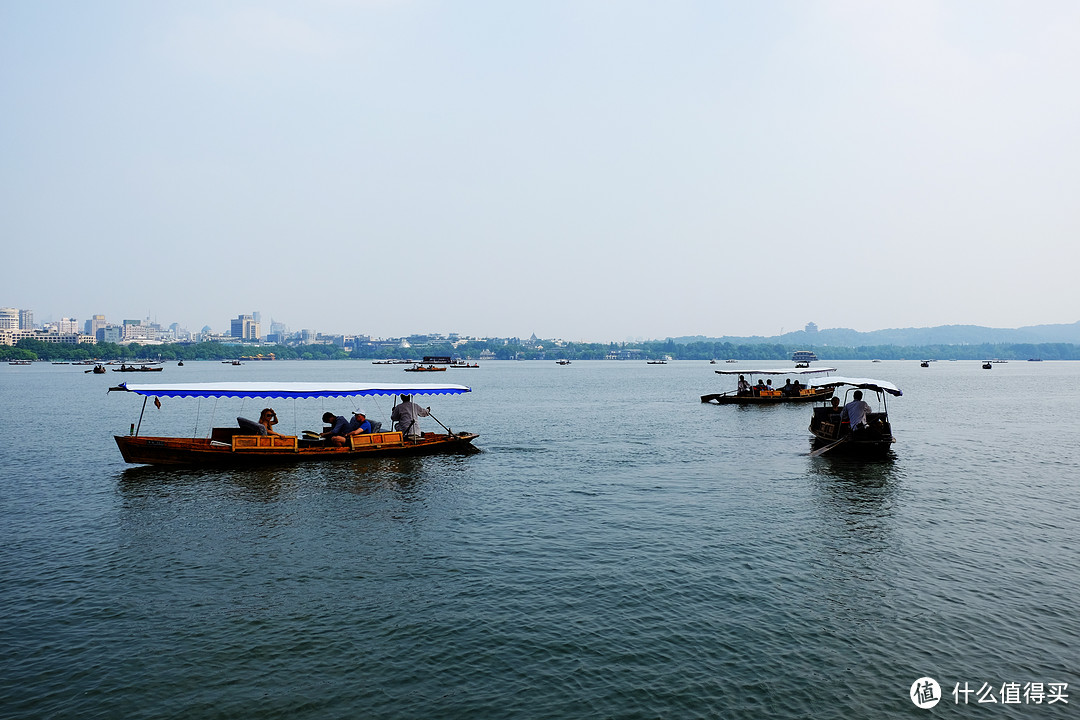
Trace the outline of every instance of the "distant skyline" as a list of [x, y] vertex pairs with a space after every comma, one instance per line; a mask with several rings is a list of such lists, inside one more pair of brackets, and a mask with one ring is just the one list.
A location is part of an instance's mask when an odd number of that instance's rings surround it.
[[1080, 168], [1080, 4], [1069, 1], [864, 3], [847, 0], [796, 2], [432, 2], [425, 0], [315, 0], [308, 2], [83, 3], [45, 0], [0, 5], [0, 139], [0, 220], [5, 276], [0, 303], [33, 309], [37, 321], [104, 314], [113, 322], [134, 317], [227, 333], [230, 318], [256, 310], [295, 329], [384, 337], [429, 333], [599, 341], [676, 336], [772, 336], [805, 326], [866, 330], [961, 324], [1003, 328], [1076, 322]]

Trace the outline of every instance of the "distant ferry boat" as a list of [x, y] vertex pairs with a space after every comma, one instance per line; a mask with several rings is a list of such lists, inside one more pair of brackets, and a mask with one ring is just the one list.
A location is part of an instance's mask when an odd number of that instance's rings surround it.
[[796, 363], [796, 367], [807, 367], [810, 362], [819, 360], [818, 359], [815, 353], [811, 351], [795, 351], [791, 359]]

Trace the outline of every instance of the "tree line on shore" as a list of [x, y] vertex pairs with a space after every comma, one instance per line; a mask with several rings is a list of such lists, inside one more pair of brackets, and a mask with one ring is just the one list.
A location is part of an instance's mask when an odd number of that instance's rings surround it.
[[233, 360], [260, 354], [281, 360], [404, 359], [420, 360], [423, 356], [451, 356], [476, 361], [487, 350], [500, 360], [602, 360], [614, 353], [632, 352], [632, 357], [643, 359], [708, 360], [739, 360], [790, 361], [795, 350], [812, 350], [821, 361], [861, 359], [1010, 360], [1080, 360], [1080, 345], [1064, 343], [900, 346], [892, 345], [849, 347], [836, 346], [808, 347], [769, 343], [736, 345], [728, 342], [703, 342], [677, 343], [672, 340], [631, 343], [569, 343], [557, 345], [552, 341], [542, 341], [536, 345], [477, 340], [459, 344], [439, 343], [408, 348], [365, 346], [349, 349], [335, 345], [267, 346], [225, 344], [213, 342], [152, 345], [102, 343], [73, 345], [48, 343], [28, 338], [13, 346], [0, 346], [0, 360], [46, 360], [51, 361], [120, 360]]

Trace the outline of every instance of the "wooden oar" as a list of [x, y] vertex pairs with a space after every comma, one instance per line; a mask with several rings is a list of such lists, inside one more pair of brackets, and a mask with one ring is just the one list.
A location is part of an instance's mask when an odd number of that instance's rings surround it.
[[850, 439], [851, 435], [845, 435], [845, 436], [834, 442], [828, 445], [813, 451], [810, 453], [810, 457], [817, 457], [827, 452], [842, 443]]
[[439, 421], [435, 416], [430, 413], [430, 408], [427, 408], [428, 416], [435, 420], [436, 422], [446, 430], [448, 434], [453, 435], [452, 431], [446, 426]]

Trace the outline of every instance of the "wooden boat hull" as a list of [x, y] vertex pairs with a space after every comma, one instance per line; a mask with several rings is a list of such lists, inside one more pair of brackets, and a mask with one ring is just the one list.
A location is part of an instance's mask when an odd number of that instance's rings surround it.
[[[814, 415], [808, 428], [811, 435], [812, 450], [834, 445], [828, 452], [835, 455], [878, 456], [886, 454], [895, 442], [887, 414], [882, 412], [869, 413], [867, 417], [870, 427], [851, 435], [846, 422], [841, 422], [839, 413], [833, 412], [832, 408], [820, 407], [814, 409]], [[843, 442], [837, 443], [841, 438], [846, 438]]]
[[404, 439], [400, 432], [376, 433], [352, 437], [348, 446], [338, 446], [303, 440], [296, 437], [272, 437], [234, 434], [231, 429], [214, 429], [210, 439], [131, 436], [113, 436], [126, 462], [137, 464], [178, 465], [240, 465], [291, 464], [316, 461], [455, 453], [460, 454], [480, 452], [471, 442], [479, 435], [469, 433], [445, 434], [425, 433], [418, 439]]
[[805, 390], [799, 395], [741, 395], [734, 393], [710, 394], [701, 396], [701, 403], [751, 405], [771, 405], [793, 403], [802, 403], [827, 400], [833, 396], [833, 388], [823, 388], [818, 390]]
[[839, 438], [826, 438], [812, 432], [811, 445], [811, 451], [827, 446], [834, 445], [828, 452], [831, 455], [843, 455], [863, 457], [880, 457], [886, 455], [890, 452], [895, 441], [894, 437], [889, 435], [873, 438], [856, 439], [852, 438], [838, 444], [834, 444]]

